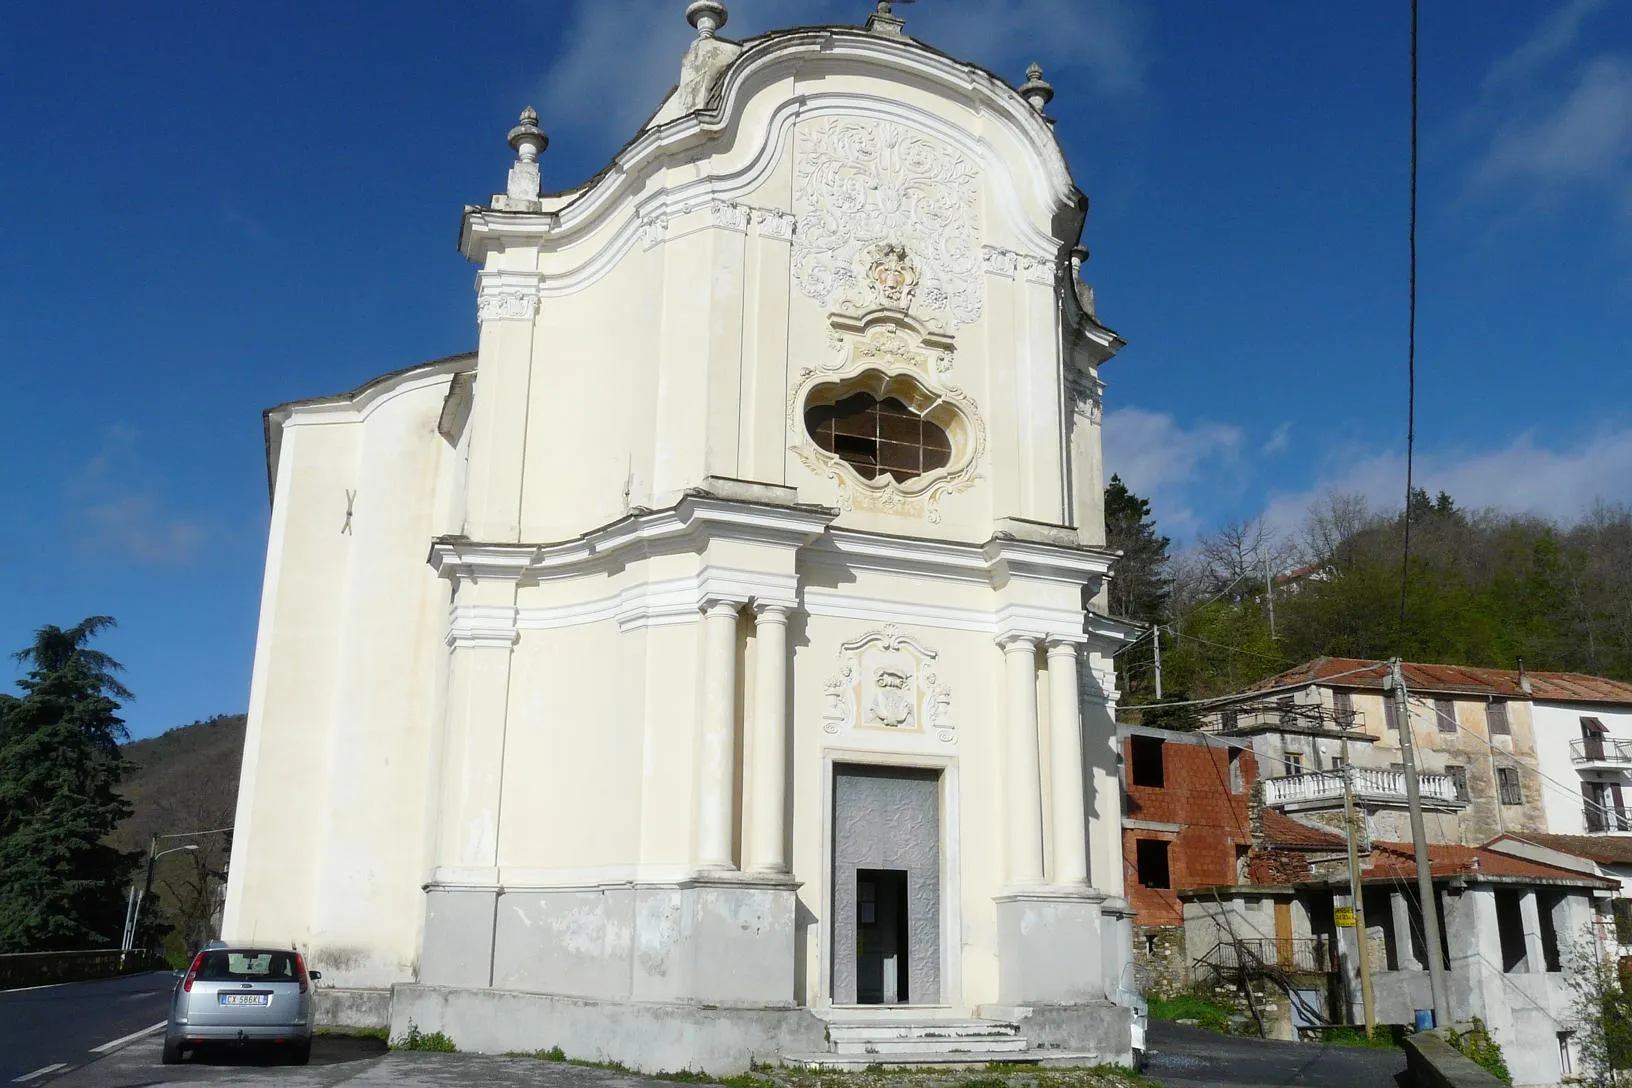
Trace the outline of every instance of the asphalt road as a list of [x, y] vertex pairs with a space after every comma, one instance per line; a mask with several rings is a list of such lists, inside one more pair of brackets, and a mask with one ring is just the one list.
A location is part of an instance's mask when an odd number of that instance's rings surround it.
[[1152, 1019], [1147, 1034], [1150, 1052], [1146, 1075], [1168, 1088], [1195, 1088], [1227, 1085], [1239, 1088], [1278, 1088], [1295, 1085], [1310, 1088], [1400, 1088], [1406, 1060], [1402, 1051], [1333, 1045], [1281, 1042], [1221, 1035], [1201, 1029]]
[[174, 973], [162, 971], [102, 980], [0, 992], [0, 1085], [8, 1086], [31, 1073], [57, 1066], [22, 1083], [42, 1085], [101, 1056], [93, 1049], [166, 1020]]

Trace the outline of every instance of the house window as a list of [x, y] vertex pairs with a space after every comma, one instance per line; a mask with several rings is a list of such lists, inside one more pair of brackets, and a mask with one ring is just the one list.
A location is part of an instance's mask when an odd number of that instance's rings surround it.
[[1383, 699], [1386, 725], [1388, 730], [1398, 732], [1401, 727], [1399, 708], [1397, 700], [1390, 694], [1385, 693]]
[[1442, 733], [1455, 734], [1458, 727], [1455, 712], [1455, 703], [1449, 699], [1436, 698], [1433, 703], [1438, 730]]
[[1566, 1030], [1557, 1032], [1557, 1037], [1559, 1049], [1560, 1071], [1562, 1076], [1569, 1079], [1574, 1075], [1572, 1052], [1572, 1047], [1575, 1031]]
[[1334, 716], [1339, 727], [1346, 730], [1353, 728], [1355, 723], [1355, 714], [1352, 694], [1347, 691], [1334, 691], [1333, 696]]
[[830, 404], [812, 405], [805, 413], [805, 425], [818, 446], [847, 462], [863, 479], [871, 480], [886, 475], [903, 482], [947, 465], [951, 459], [952, 441], [944, 428], [920, 415], [900, 399], [888, 395], [881, 399], [864, 389]]
[[1519, 892], [1497, 891], [1495, 895], [1496, 918], [1503, 973], [1511, 973], [1523, 969], [1528, 970], [1526, 941], [1524, 935]]
[[1241, 763], [1241, 750], [1236, 748], [1231, 748], [1227, 756], [1229, 775], [1229, 789], [1231, 793], [1240, 793], [1243, 788], [1243, 779]]
[[1303, 773], [1303, 757], [1301, 753], [1289, 751], [1285, 753], [1283, 761], [1286, 775], [1298, 775]]
[[1166, 889], [1171, 887], [1169, 867], [1169, 842], [1161, 840], [1139, 839], [1135, 842], [1137, 882], [1142, 886], [1154, 889]]
[[1164, 741], [1160, 738], [1133, 735], [1130, 740], [1131, 785], [1160, 788], [1165, 786]]
[[1237, 728], [1239, 717], [1238, 711], [1233, 709], [1228, 709], [1221, 712], [1220, 719], [1220, 727], [1224, 730], [1233, 730]]
[[1507, 767], [1498, 767], [1496, 771], [1499, 799], [1501, 804], [1517, 805], [1523, 803], [1519, 774], [1517, 768]]
[[1490, 735], [1511, 735], [1511, 731], [1506, 701], [1492, 700], [1486, 707], [1487, 730]]
[[1463, 801], [1470, 800], [1467, 771], [1466, 766], [1456, 765], [1447, 765], [1446, 774], [1452, 781], [1457, 799]]

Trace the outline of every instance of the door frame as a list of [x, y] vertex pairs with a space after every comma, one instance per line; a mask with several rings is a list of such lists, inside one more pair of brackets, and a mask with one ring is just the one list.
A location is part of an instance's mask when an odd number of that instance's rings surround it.
[[939, 771], [940, 897], [940, 1000], [933, 1005], [911, 1004], [892, 1006], [836, 1006], [848, 1009], [903, 1009], [926, 1008], [951, 1011], [954, 1015], [968, 1015], [962, 996], [960, 943], [955, 937], [962, 932], [961, 906], [961, 860], [958, 831], [959, 795], [957, 756], [883, 752], [857, 748], [829, 747], [822, 751], [822, 823], [821, 924], [817, 927], [820, 952], [820, 971], [815, 1008], [833, 1008], [834, 903], [834, 788], [837, 764], [889, 769]]

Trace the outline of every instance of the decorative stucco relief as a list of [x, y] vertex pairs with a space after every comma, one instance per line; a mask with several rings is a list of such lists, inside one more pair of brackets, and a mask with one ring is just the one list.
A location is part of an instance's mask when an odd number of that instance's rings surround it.
[[987, 246], [982, 248], [982, 261], [987, 272], [1012, 279], [1018, 277], [1030, 283], [1051, 286], [1056, 280], [1058, 273], [1057, 263], [1051, 259], [1024, 254], [997, 247]]
[[[952, 341], [901, 315], [875, 311], [859, 319], [833, 315], [829, 357], [816, 366], [801, 368], [787, 404], [791, 451], [812, 471], [838, 484], [838, 504], [843, 510], [864, 509], [925, 518], [933, 524], [941, 521], [940, 502], [945, 496], [966, 490], [981, 479], [978, 472], [986, 447], [987, 433], [979, 407], [961, 388], [945, 379], [953, 368]], [[823, 388], [845, 385], [870, 375], [917, 411], [946, 424], [953, 441], [952, 457], [947, 466], [902, 483], [888, 477], [862, 479], [839, 457], [815, 445], [804, 425], [804, 411]]]
[[1067, 367], [1065, 376], [1066, 388], [1072, 402], [1075, 415], [1097, 425], [1102, 420], [1104, 383], [1093, 374]]
[[892, 244], [911, 254], [921, 277], [912, 309], [930, 320], [954, 328], [979, 319], [983, 306], [976, 172], [974, 166], [946, 144], [896, 123], [840, 117], [814, 120], [799, 127], [795, 168], [795, 208], [799, 219], [791, 267], [799, 291], [829, 308], [855, 308], [858, 294], [865, 298], [868, 250]]
[[822, 717], [824, 733], [837, 734], [846, 729], [875, 729], [932, 734], [949, 744], [956, 734], [951, 715], [951, 690], [934, 671], [937, 652], [900, 631], [895, 625], [887, 625], [843, 644], [839, 651], [839, 670], [824, 686], [825, 705]]
[[536, 315], [539, 298], [536, 292], [516, 289], [485, 290], [479, 295], [477, 304], [479, 321], [506, 320], [530, 320]]

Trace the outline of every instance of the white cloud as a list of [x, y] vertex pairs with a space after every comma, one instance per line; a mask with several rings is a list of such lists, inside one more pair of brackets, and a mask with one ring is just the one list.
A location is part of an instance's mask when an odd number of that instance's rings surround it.
[[1261, 456], [1272, 456], [1283, 452], [1289, 448], [1292, 425], [1290, 421], [1286, 421], [1277, 426], [1259, 450]]
[[1199, 519], [1188, 498], [1191, 487], [1201, 481], [1202, 475], [1239, 462], [1244, 439], [1241, 429], [1232, 425], [1204, 422], [1187, 429], [1168, 414], [1130, 407], [1106, 413], [1103, 434], [1106, 477], [1117, 474], [1130, 489], [1151, 501], [1157, 517], [1170, 536], [1187, 535], [1198, 526]]
[[1572, 0], [1547, 17], [1530, 37], [1511, 53], [1497, 60], [1488, 71], [1485, 81], [1487, 90], [1528, 77], [1568, 52], [1577, 42], [1583, 22], [1605, 6], [1606, 0]]
[[[996, 70], [1014, 82], [1024, 78], [1024, 66], [1036, 60], [1065, 94], [1069, 80], [1079, 78], [1091, 92], [1110, 97], [1136, 93], [1142, 85], [1146, 63], [1139, 20], [1125, 0], [940, 0], [896, 9], [908, 20], [908, 32], [937, 49]], [[566, 48], [543, 75], [540, 106], [546, 130], [593, 133], [608, 151], [632, 136], [678, 79], [681, 59], [694, 33], [684, 20], [682, 0], [575, 0], [560, 34]], [[721, 35], [739, 40], [785, 26], [860, 23], [871, 8], [862, 0], [728, 0], [730, 18]], [[587, 103], [591, 107], [559, 112], [546, 108], [545, 103]]]
[[86, 550], [157, 565], [181, 565], [192, 559], [207, 536], [202, 525], [168, 510], [151, 482], [138, 451], [140, 433], [129, 425], [115, 424], [105, 430], [101, 447], [67, 484], [65, 505], [71, 533]]
[[[1413, 484], [1431, 494], [1444, 490], [1465, 510], [1492, 507], [1518, 512], [1526, 512], [1568, 522], [1581, 516], [1598, 500], [1614, 503], [1632, 503], [1632, 429], [1605, 432], [1575, 448], [1559, 449], [1539, 445], [1533, 435], [1524, 433], [1507, 446], [1492, 450], [1431, 453], [1417, 457]], [[1363, 456], [1308, 491], [1274, 496], [1265, 514], [1271, 525], [1284, 532], [1301, 524], [1311, 503], [1329, 491], [1364, 495], [1374, 508], [1398, 510], [1404, 501], [1404, 461], [1401, 452]]]

